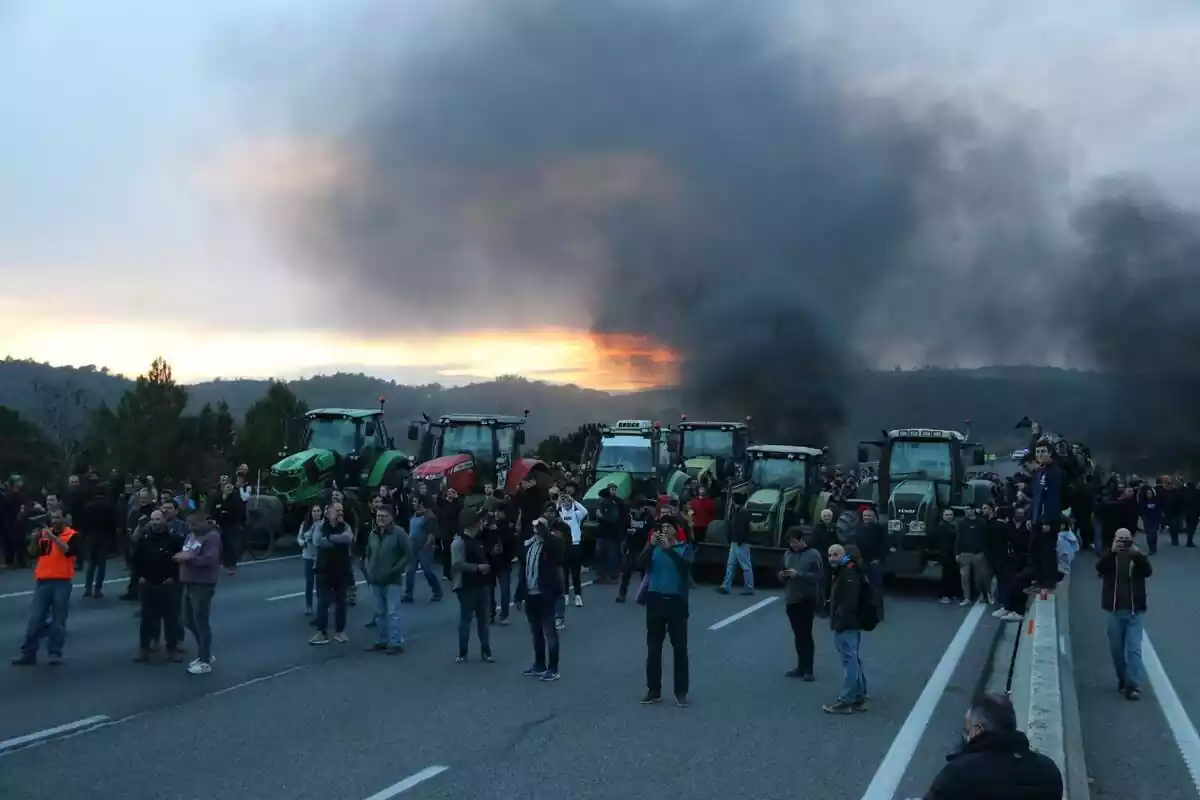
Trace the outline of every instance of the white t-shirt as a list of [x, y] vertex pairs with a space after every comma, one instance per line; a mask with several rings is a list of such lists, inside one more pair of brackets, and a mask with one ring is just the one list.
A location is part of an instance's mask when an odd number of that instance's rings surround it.
[[559, 517], [563, 521], [570, 527], [572, 542], [575, 545], [580, 545], [582, 536], [582, 523], [587, 517], [587, 511], [585, 507], [576, 500], [573, 506], [566, 508], [559, 506], [558, 511]]

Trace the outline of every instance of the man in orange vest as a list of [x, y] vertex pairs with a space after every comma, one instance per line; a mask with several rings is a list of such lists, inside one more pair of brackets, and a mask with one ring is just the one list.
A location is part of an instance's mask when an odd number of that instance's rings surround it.
[[49, 512], [49, 527], [41, 530], [30, 539], [29, 554], [36, 558], [34, 603], [21, 654], [12, 663], [20, 666], [36, 664], [41, 638], [48, 636], [48, 663], [53, 666], [61, 663], [69, 601], [75, 569], [78, 545], [75, 531], [66, 526], [63, 509], [55, 508]]

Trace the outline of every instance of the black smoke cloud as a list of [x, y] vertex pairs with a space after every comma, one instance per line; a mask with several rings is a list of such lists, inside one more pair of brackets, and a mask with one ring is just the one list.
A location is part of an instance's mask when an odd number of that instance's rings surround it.
[[[556, 324], [587, 325], [601, 339], [613, 334], [640, 336], [678, 352], [680, 384], [688, 411], [738, 418], [749, 413], [771, 438], [820, 445], [843, 420], [841, 398], [858, 368], [893, 363], [1040, 362], [1065, 352], [1114, 367], [1141, 318], [1133, 309], [1152, 300], [1167, 277], [1127, 270], [1119, 249], [1138, 251], [1159, 233], [1138, 223], [1162, 214], [1191, 231], [1192, 221], [1124, 187], [1106, 187], [1071, 217], [1061, 203], [1062, 160], [1031, 119], [991, 98], [901, 97], [872, 92], [840, 69], [834, 49], [799, 45], [803, 31], [789, 30], [786, 2], [684, 3], [648, 0], [561, 3], [545, 0], [446, 3], [444, 19], [389, 49], [380, 36], [343, 41], [329, 73], [309, 93], [299, 115], [353, 163], [357, 180], [307, 198], [286, 236], [300, 264], [329, 274], [332, 264], [365, 293], [373, 326], [384, 318], [437, 328]], [[373, 31], [387, 30], [387, 5], [370, 18]], [[1163, 367], [1196, 350], [1163, 351]], [[1174, 266], [1174, 249], [1160, 254]]]

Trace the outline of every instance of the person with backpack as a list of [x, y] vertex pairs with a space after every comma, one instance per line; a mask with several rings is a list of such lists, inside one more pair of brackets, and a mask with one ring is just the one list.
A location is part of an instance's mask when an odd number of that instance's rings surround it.
[[834, 643], [844, 668], [844, 679], [842, 689], [834, 702], [823, 706], [825, 713], [846, 715], [867, 710], [867, 690], [865, 674], [861, 660], [862, 632], [872, 630], [877, 622], [872, 585], [861, 570], [856, 546], [833, 545], [828, 551], [828, 558], [833, 577], [829, 614], [831, 628], [834, 634]]
[[689, 676], [689, 659], [687, 637], [689, 611], [688, 600], [693, 553], [690, 541], [680, 541], [678, 536], [679, 520], [661, 519], [639, 557], [639, 564], [648, 574], [644, 596], [637, 599], [646, 606], [647, 651], [646, 669], [647, 691], [641, 704], [656, 704], [661, 702], [662, 676], [662, 651], [666, 637], [670, 638], [673, 654], [673, 687], [677, 706], [688, 706]]

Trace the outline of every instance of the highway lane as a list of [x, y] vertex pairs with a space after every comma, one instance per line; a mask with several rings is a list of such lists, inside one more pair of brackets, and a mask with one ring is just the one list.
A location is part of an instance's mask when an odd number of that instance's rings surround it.
[[[1148, 673], [1140, 702], [1128, 702], [1116, 691], [1116, 679], [1106, 636], [1106, 615], [1100, 607], [1100, 580], [1094, 571], [1096, 557], [1085, 553], [1078, 557], [1072, 571], [1071, 602], [1071, 634], [1085, 752], [1094, 798], [1140, 798], [1162, 800], [1196, 798], [1200, 792], [1179, 747], [1182, 740], [1193, 769], [1200, 770], [1200, 741], [1195, 736], [1195, 722], [1200, 720], [1200, 650], [1196, 646], [1195, 623], [1200, 617], [1200, 595], [1195, 590], [1196, 577], [1200, 572], [1200, 549], [1175, 547], [1161, 541], [1158, 554], [1152, 558], [1154, 572], [1147, 584], [1146, 636], [1162, 668], [1157, 671], [1146, 647]], [[1139, 546], [1145, 551], [1144, 537], [1139, 535]]]
[[[863, 648], [873, 709], [861, 717], [829, 717], [819, 709], [836, 692], [840, 671], [827, 629], [817, 626], [818, 682], [807, 684], [782, 677], [795, 660], [781, 602], [773, 602], [714, 631], [710, 627], [773, 595], [723, 597], [702, 586], [693, 594], [691, 623], [692, 707], [642, 707], [637, 702], [644, 690], [644, 623], [640, 607], [614, 604], [612, 587], [588, 587], [586, 608], [569, 611], [560, 682], [544, 684], [519, 676], [530, 660], [529, 634], [522, 625], [491, 629], [497, 664], [454, 664], [456, 602], [408, 606], [409, 652], [396, 658], [364, 652], [366, 608], [352, 609], [350, 646], [309, 647], [301, 600], [266, 600], [302, 589], [295, 560], [244, 567], [235, 579], [222, 578], [214, 611], [216, 669], [208, 676], [188, 676], [180, 665], [142, 666], [129, 662], [137, 642], [133, 605], [109, 600], [99, 609], [73, 606], [66, 664], [59, 670], [9, 668], [0, 678], [6, 713], [0, 716], [0, 740], [101, 714], [119, 723], [0, 756], [0, 794], [30, 799], [93, 796], [97, 785], [122, 798], [367, 798], [441, 766], [447, 769], [404, 791], [403, 797], [457, 797], [484, 792], [525, 797], [637, 797], [689, 791], [753, 793], [761, 797], [861, 797], [966, 617], [965, 611], [931, 602], [927, 591], [904, 589], [889, 598], [888, 617]], [[966, 654], [928, 706], [929, 728], [904, 729], [915, 756], [894, 777], [904, 797], [920, 795], [956, 732], [995, 629], [989, 616], [964, 636]], [[17, 639], [29, 603], [0, 600], [0, 633]]]

